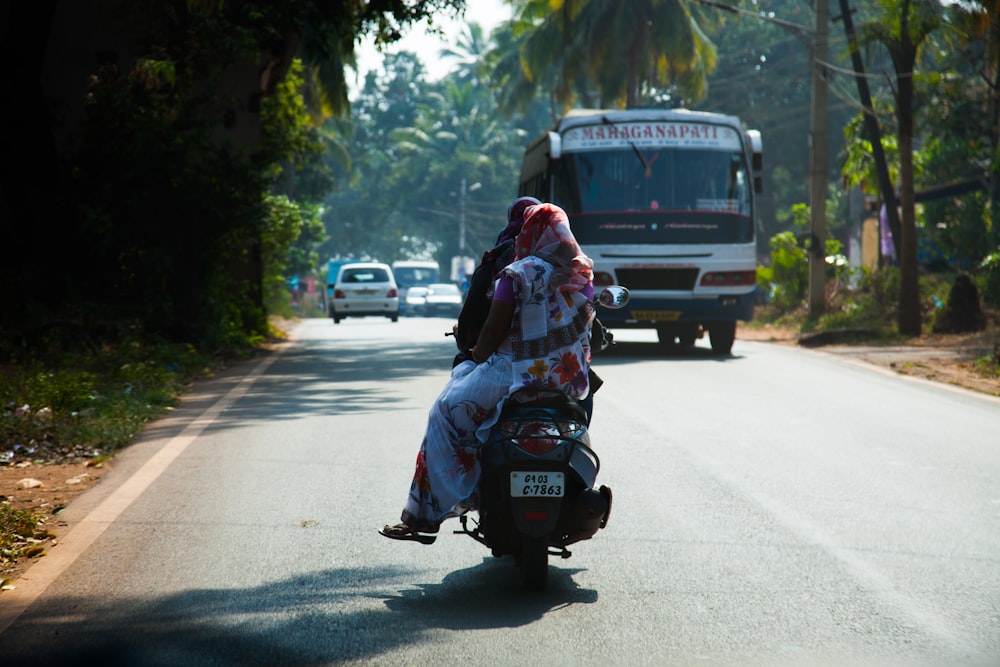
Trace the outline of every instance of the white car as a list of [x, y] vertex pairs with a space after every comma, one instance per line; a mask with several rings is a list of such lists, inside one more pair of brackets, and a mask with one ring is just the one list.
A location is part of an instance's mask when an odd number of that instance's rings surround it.
[[425, 304], [425, 299], [428, 289], [422, 286], [415, 286], [408, 289], [405, 296], [405, 305], [401, 302], [401, 311], [407, 316], [417, 317], [423, 315], [423, 311]]
[[393, 322], [397, 322], [399, 315], [398, 289], [389, 265], [375, 262], [348, 263], [341, 267], [334, 282], [331, 315], [335, 324], [345, 317], [386, 316]]
[[462, 310], [463, 296], [461, 291], [454, 283], [437, 283], [428, 285], [424, 301], [423, 314], [428, 317], [435, 316], [457, 317]]

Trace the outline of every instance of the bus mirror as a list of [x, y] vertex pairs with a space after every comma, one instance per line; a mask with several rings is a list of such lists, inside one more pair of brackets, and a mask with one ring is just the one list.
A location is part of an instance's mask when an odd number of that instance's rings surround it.
[[561, 156], [561, 137], [558, 133], [550, 131], [548, 132], [549, 150], [549, 155], [551, 159], [559, 159]]
[[756, 130], [747, 130], [746, 135], [752, 158], [752, 167], [754, 171], [759, 171], [762, 167], [762, 139], [760, 131]]
[[762, 183], [762, 176], [755, 176], [753, 180], [754, 188], [754, 192], [759, 194], [763, 192]]
[[621, 308], [628, 304], [630, 295], [628, 289], [622, 286], [614, 285], [605, 288], [598, 294], [597, 302], [604, 307], [615, 309]]

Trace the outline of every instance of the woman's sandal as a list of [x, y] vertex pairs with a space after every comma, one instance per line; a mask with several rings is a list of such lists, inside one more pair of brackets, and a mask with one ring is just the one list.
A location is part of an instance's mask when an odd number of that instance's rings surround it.
[[434, 544], [438, 535], [434, 534], [422, 534], [404, 523], [393, 525], [387, 525], [378, 532], [388, 538], [397, 540], [416, 541], [426, 545]]

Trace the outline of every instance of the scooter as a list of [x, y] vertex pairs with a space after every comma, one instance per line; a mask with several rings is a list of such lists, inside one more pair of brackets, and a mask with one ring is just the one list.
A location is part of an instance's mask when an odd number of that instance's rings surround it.
[[[506, 401], [486, 443], [479, 450], [481, 473], [477, 520], [464, 513], [460, 518], [461, 529], [454, 533], [467, 535], [489, 548], [496, 557], [511, 555], [519, 567], [522, 587], [528, 590], [543, 590], [547, 584], [549, 555], [570, 558], [569, 545], [591, 538], [608, 524], [612, 505], [612, 491], [606, 486], [595, 487], [600, 461], [590, 443], [585, 410], [577, 401], [556, 389], [532, 388], [516, 391]], [[618, 286], [603, 288], [594, 303], [609, 308], [621, 308], [629, 302], [628, 289]]]

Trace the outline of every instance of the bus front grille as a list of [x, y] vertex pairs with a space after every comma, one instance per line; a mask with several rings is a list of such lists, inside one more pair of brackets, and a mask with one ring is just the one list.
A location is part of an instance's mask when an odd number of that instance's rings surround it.
[[695, 268], [618, 268], [616, 271], [617, 283], [631, 290], [679, 290], [690, 291], [694, 289], [699, 270]]

